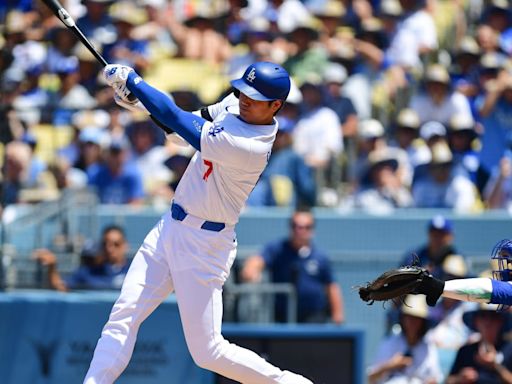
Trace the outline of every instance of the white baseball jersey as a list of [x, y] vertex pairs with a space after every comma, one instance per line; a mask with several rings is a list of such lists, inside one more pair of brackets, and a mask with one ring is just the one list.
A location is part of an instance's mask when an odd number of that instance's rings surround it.
[[238, 98], [231, 94], [219, 103], [208, 107], [209, 114], [213, 118], [213, 122], [207, 122], [202, 126], [201, 141], [201, 152], [196, 152], [179, 184], [174, 197], [175, 201], [184, 208], [186, 212], [209, 221], [220, 222], [230, 225], [236, 224], [240, 213], [249, 195], [267, 164], [278, 127], [276, 119], [271, 125], [253, 125], [245, 122], [239, 118]]

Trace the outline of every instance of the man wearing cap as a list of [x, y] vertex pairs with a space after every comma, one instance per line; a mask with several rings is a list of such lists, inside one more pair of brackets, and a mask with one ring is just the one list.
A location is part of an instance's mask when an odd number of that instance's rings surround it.
[[395, 123], [394, 138], [394, 144], [406, 152], [410, 165], [413, 169], [420, 165], [428, 163], [431, 158], [430, 151], [423, 141], [419, 139], [420, 123], [418, 114], [413, 109], [405, 108], [398, 113]]
[[105, 153], [105, 161], [88, 169], [88, 186], [94, 188], [102, 204], [128, 204], [137, 205], [143, 203], [144, 194], [143, 181], [142, 176], [137, 166], [133, 163], [128, 162], [129, 141], [123, 137], [122, 139], [112, 139]]
[[489, 171], [480, 163], [480, 152], [474, 149], [474, 142], [478, 136], [476, 122], [472, 120], [459, 115], [451, 117], [448, 129], [448, 142], [453, 154], [454, 162], [454, 166], [459, 168], [467, 173], [471, 181], [477, 188], [479, 193], [483, 196], [483, 191], [489, 179]]
[[460, 172], [454, 168], [453, 161], [453, 156], [447, 144], [443, 142], [438, 142], [431, 148], [432, 158], [428, 166], [427, 175], [414, 182], [412, 192], [416, 207], [427, 208], [449, 208], [459, 212], [470, 212], [479, 208], [479, 199], [477, 193], [476, 187], [464, 172]]
[[402, 184], [402, 180], [399, 174], [399, 161], [392, 148], [383, 148], [374, 150], [369, 154], [366, 174], [363, 178], [363, 182], [354, 197], [356, 207], [364, 209], [370, 212], [389, 212], [396, 208], [403, 208], [413, 206], [413, 200], [408, 188]]
[[427, 340], [425, 336], [430, 326], [428, 308], [423, 295], [407, 295], [399, 311], [399, 318], [400, 332], [393, 333], [383, 339], [378, 346], [374, 359], [367, 371], [369, 384], [399, 383], [420, 384], [434, 384], [441, 383], [443, 378], [437, 351], [433, 343]]
[[135, 27], [144, 23], [147, 19], [147, 14], [144, 8], [137, 7], [133, 2], [124, 2], [113, 5], [110, 9], [110, 14], [116, 30], [117, 36], [116, 40], [110, 44], [105, 45], [103, 51], [105, 58], [108, 62], [115, 62], [130, 66], [141, 72], [147, 69], [149, 64], [149, 45], [147, 40], [136, 38], [132, 32]]
[[303, 157], [296, 153], [293, 149], [293, 131], [295, 124], [292, 120], [284, 117], [278, 117], [279, 127], [272, 149], [272, 153], [267, 166], [249, 197], [247, 203], [250, 206], [284, 206], [296, 208], [297, 207], [311, 207], [315, 205], [316, 201], [316, 186], [313, 169], [306, 164]]
[[406, 253], [400, 265], [411, 265], [415, 263], [420, 266], [427, 267], [434, 276], [443, 277], [443, 272], [442, 265], [446, 257], [453, 254], [458, 254], [454, 244], [454, 240], [453, 225], [451, 220], [441, 215], [435, 215], [428, 223], [427, 227], [428, 239], [427, 243], [414, 251]]
[[463, 346], [458, 351], [446, 383], [451, 384], [472, 382], [481, 383], [512, 383], [512, 344], [504, 340], [504, 335], [509, 326], [510, 316], [508, 312], [496, 312], [497, 306], [493, 304], [486, 304], [482, 303], [475, 309], [464, 313], [463, 320], [466, 325], [471, 331], [476, 332], [480, 335], [480, 340]]
[[86, 8], [84, 15], [77, 20], [77, 24], [84, 34], [87, 37], [98, 43], [101, 48], [104, 45], [113, 43], [117, 37], [114, 25], [108, 11], [108, 7], [113, 3], [113, 0], [82, 0], [82, 2]]
[[431, 120], [437, 121], [445, 125], [449, 123], [450, 118], [454, 115], [464, 115], [471, 119], [472, 117], [470, 105], [466, 97], [457, 91], [452, 90], [450, 77], [446, 68], [440, 64], [432, 64], [425, 70], [424, 77], [425, 91], [421, 91], [413, 96], [408, 107], [416, 111], [420, 119], [421, 123]]

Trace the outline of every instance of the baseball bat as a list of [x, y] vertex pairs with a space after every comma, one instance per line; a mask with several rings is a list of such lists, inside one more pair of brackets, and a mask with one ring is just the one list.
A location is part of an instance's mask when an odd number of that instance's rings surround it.
[[103, 66], [107, 66], [109, 64], [105, 59], [97, 50], [78, 27], [73, 19], [66, 10], [60, 3], [58, 0], [42, 0], [62, 22], [65, 26], [71, 30], [75, 35], [86, 47], [93, 55]]
[[[105, 67], [109, 64], [105, 59], [83, 33], [80, 28], [76, 25], [75, 21], [69, 14], [66, 9], [62, 6], [58, 0], [42, 0], [45, 5], [58, 17], [67, 28], [71, 30], [74, 34], [96, 59], [101, 64]], [[150, 115], [151, 119], [162, 129], [168, 134], [173, 133], [172, 129], [166, 126], [152, 116]], [[135, 95], [131, 94], [127, 97], [131, 100], [135, 99]]]

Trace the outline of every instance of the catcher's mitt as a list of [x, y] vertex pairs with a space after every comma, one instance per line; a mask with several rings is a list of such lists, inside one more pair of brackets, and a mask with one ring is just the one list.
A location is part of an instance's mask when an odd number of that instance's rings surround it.
[[427, 295], [427, 303], [432, 306], [436, 303], [444, 288], [444, 282], [435, 278], [424, 268], [417, 266], [406, 266], [387, 271], [365, 286], [359, 287], [359, 294], [361, 299], [371, 305], [375, 301], [384, 301], [398, 299], [403, 296], [409, 294], [423, 294]]

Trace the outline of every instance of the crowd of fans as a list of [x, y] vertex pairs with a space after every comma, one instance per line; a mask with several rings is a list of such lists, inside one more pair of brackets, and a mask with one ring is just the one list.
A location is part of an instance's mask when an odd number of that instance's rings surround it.
[[[381, 212], [404, 207], [448, 208], [464, 212], [512, 208], [512, 49], [511, 6], [507, 0], [351, 0], [68, 0], [62, 2], [82, 30], [109, 62], [128, 64], [160, 89], [166, 89], [180, 107], [193, 111], [228, 94], [228, 80], [240, 75], [251, 62], [265, 60], [281, 63], [293, 77], [293, 87], [284, 110], [279, 115], [280, 129], [269, 164], [249, 199], [248, 206], [329, 206], [344, 210], [362, 209]], [[0, 3], [0, 141], [3, 145], [2, 205], [54, 198], [65, 188], [94, 188], [102, 204], [154, 204], [168, 202], [193, 152], [171, 143], [147, 117], [137, 115], [114, 105], [112, 91], [99, 78], [100, 64], [40, 1], [10, 0]], [[217, 92], [212, 77], [225, 87]], [[55, 136], [67, 138], [63, 144], [54, 142]]]

